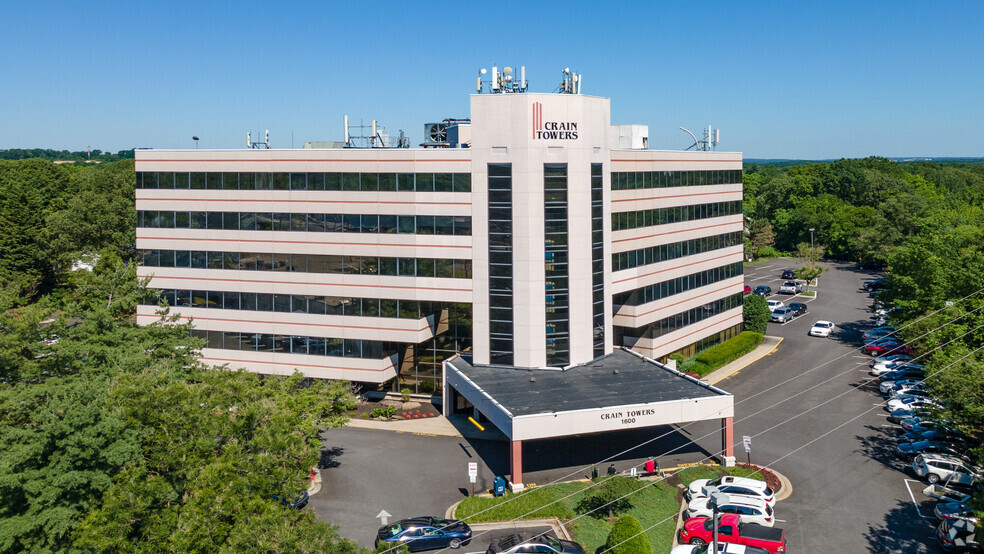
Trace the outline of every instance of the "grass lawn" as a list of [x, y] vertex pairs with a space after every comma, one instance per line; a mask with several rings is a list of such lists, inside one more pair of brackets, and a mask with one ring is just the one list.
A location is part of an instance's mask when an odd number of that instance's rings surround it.
[[[602, 488], [601, 484], [591, 487], [589, 482], [572, 482], [531, 488], [518, 494], [508, 493], [500, 498], [472, 497], [464, 499], [457, 508], [454, 517], [465, 520], [470, 523], [556, 517], [567, 524], [575, 539], [591, 554], [604, 545], [613, 523], [605, 515], [597, 518], [590, 515], [578, 516], [578, 503]], [[665, 481], [640, 481], [641, 488], [629, 497], [631, 507], [621, 515], [635, 515], [645, 530], [656, 553], [669, 553], [683, 492], [675, 484], [680, 482], [687, 486], [695, 479], [713, 479], [725, 473], [761, 478], [751, 469], [714, 466], [693, 466], [677, 472]]]

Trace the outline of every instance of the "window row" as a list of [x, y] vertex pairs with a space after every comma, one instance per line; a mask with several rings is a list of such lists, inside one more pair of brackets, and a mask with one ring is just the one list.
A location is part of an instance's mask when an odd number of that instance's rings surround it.
[[743, 296], [740, 292], [695, 308], [668, 317], [637, 329], [626, 330], [625, 336], [633, 336], [649, 338], [655, 338], [697, 323], [714, 316], [736, 308], [741, 308], [743, 304]]
[[613, 297], [613, 304], [617, 306], [623, 305], [638, 306], [677, 294], [741, 275], [743, 274], [743, 263], [738, 262], [665, 281], [618, 294]]
[[742, 170], [738, 169], [728, 170], [669, 171], [639, 172], [612, 172], [611, 177], [611, 190], [623, 190], [657, 188], [694, 186], [742, 183]]
[[171, 228], [235, 230], [326, 232], [440, 235], [455, 235], [470, 236], [472, 227], [471, 216], [378, 215], [243, 212], [217, 212], [145, 211], [137, 211], [137, 226], [149, 228]]
[[472, 260], [417, 258], [402, 258], [367, 256], [347, 256], [277, 253], [222, 252], [158, 250], [144, 250], [141, 265], [149, 267], [179, 267], [203, 269], [225, 269], [245, 271], [276, 271], [318, 273], [455, 278], [472, 278]]
[[205, 348], [295, 354], [355, 358], [382, 359], [401, 352], [406, 345], [401, 343], [351, 339], [232, 332], [195, 329], [191, 331], [192, 336], [205, 339]]
[[682, 257], [743, 244], [742, 232], [734, 232], [704, 237], [639, 249], [626, 252], [612, 254], [613, 271], [617, 271], [665, 261]]
[[339, 191], [406, 191], [429, 192], [471, 192], [471, 173], [244, 173], [222, 172], [137, 172], [136, 188], [153, 189], [211, 189], [234, 190], [316, 190]]
[[448, 306], [444, 303], [427, 301], [309, 295], [298, 295], [240, 292], [163, 289], [158, 299], [166, 302], [168, 306], [236, 310], [241, 310], [347, 316], [419, 319], [439, 313]]
[[741, 214], [742, 210], [742, 201], [728, 201], [685, 206], [681, 206], [616, 213], [612, 213], [612, 230], [615, 231], [702, 219]]

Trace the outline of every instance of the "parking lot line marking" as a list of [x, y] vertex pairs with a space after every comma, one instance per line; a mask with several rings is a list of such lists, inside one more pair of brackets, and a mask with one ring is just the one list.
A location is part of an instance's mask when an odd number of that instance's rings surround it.
[[918, 504], [915, 499], [910, 486], [909, 485], [910, 482], [915, 482], [922, 486], [922, 483], [918, 481], [914, 481], [910, 479], [904, 479], [906, 486], [908, 492], [913, 502], [915, 508], [920, 518], [929, 519], [933, 519], [928, 516], [923, 515], [919, 509]]

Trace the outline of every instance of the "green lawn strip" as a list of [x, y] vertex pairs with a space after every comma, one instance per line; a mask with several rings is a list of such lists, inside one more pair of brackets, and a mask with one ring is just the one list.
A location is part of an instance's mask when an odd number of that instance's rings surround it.
[[555, 501], [588, 487], [588, 482], [572, 482], [531, 488], [517, 494], [508, 493], [499, 498], [479, 497], [465, 498], [459, 505], [455, 513], [456, 518], [471, 522], [506, 521], [516, 519], [534, 519], [556, 517], [565, 520], [575, 517], [572, 507], [584, 495], [576, 494], [568, 501], [555, 502]]

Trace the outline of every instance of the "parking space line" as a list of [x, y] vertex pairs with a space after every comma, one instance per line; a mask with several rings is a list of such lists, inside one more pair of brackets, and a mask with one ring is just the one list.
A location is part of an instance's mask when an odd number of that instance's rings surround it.
[[918, 481], [914, 481], [910, 479], [904, 479], [905, 484], [913, 503], [919, 517], [926, 519], [934, 519], [930, 517], [923, 515], [919, 509], [918, 504], [915, 499], [910, 486], [909, 485], [910, 482], [915, 482], [921, 485], [923, 484]]

